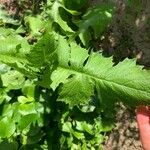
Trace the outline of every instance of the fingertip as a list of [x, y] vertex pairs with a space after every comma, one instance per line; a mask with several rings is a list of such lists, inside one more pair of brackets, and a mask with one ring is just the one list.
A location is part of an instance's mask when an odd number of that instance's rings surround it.
[[150, 141], [149, 143], [150, 139], [150, 107], [148, 106], [138, 106], [136, 110], [136, 116], [139, 129], [140, 133], [141, 140], [144, 148], [146, 149], [144, 150], [150, 150]]
[[147, 106], [141, 105], [139, 106], [138, 106], [136, 110], [136, 114], [139, 115], [140, 114], [145, 116], [149, 115], [149, 112], [150, 106]]

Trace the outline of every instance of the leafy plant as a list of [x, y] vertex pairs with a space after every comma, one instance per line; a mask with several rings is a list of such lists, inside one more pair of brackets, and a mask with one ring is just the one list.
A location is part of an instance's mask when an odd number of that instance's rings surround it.
[[[89, 43], [92, 38], [96, 39], [100, 37], [101, 34], [105, 32], [107, 25], [111, 22], [112, 18], [112, 14], [114, 9], [114, 5], [111, 3], [103, 3], [105, 4], [100, 4], [100, 6], [96, 6], [89, 9], [86, 14], [84, 14], [83, 18], [82, 16], [82, 20], [76, 21], [76, 23], [79, 28], [79, 34], [80, 38], [84, 45], [88, 47], [90, 43]], [[93, 35], [90, 34], [91, 30], [95, 31], [94, 32]]]
[[[88, 51], [88, 45], [91, 38], [101, 38], [107, 27], [111, 21], [114, 5], [103, 4], [92, 8], [88, 7], [85, 13], [80, 10], [86, 5], [85, 1], [65, 1], [58, 0], [54, 1], [48, 1], [43, 11], [39, 17], [29, 15], [24, 18], [25, 24], [23, 25], [24, 31], [27, 27], [30, 37], [36, 38], [37, 42], [30, 44], [28, 43], [29, 37], [25, 35], [21, 36], [18, 32], [13, 29], [0, 27], [0, 60], [2, 64], [0, 66], [0, 74], [1, 78], [0, 87], [1, 109], [0, 124], [0, 139], [1, 141], [0, 148], [27, 149], [82, 149], [102, 149], [102, 143], [105, 139], [104, 133], [110, 131], [114, 125], [114, 105], [116, 101], [123, 101], [129, 105], [148, 104], [150, 100], [150, 80], [149, 71], [143, 69], [143, 67], [136, 65], [136, 60], [131, 60], [127, 59], [116, 65], [112, 62], [112, 57], [106, 58], [101, 54], [97, 52]], [[74, 8], [74, 3], [78, 3], [77, 7]], [[82, 38], [84, 34], [88, 38]], [[42, 19], [47, 20], [42, 23]], [[43, 32], [39, 32], [42, 28]], [[45, 18], [40, 17], [45, 15]], [[75, 20], [77, 17], [78, 23]], [[96, 22], [97, 19], [101, 21]]]

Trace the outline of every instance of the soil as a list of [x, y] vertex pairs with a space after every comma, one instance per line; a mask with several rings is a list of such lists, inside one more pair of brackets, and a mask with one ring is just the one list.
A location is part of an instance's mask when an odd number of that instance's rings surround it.
[[118, 113], [116, 115], [116, 122], [117, 120], [116, 127], [111, 131], [112, 132], [108, 134], [108, 138], [105, 142], [104, 146], [104, 150], [143, 150], [139, 135], [139, 133], [137, 125], [135, 112], [133, 110], [126, 107], [122, 104], [120, 104], [118, 109]]
[[[132, 21], [127, 23], [125, 20], [125, 15], [126, 11], [124, 7], [125, 5], [125, 0], [116, 0], [116, 1], [118, 5], [118, 11], [115, 16], [114, 21], [111, 26], [110, 29], [111, 30], [106, 33], [105, 39], [101, 41], [99, 39], [97, 46], [98, 44], [97, 48], [103, 48], [105, 53], [109, 55], [114, 55], [114, 58], [120, 61], [127, 57], [131, 58], [136, 56], [139, 60], [139, 63], [144, 64], [144, 65], [149, 67], [150, 65], [150, 42], [148, 38], [147, 27], [147, 26], [142, 20], [142, 16], [148, 17], [150, 13], [150, 9], [149, 8], [150, 4], [144, 4], [146, 8], [143, 12], [141, 16], [137, 17], [135, 17]], [[116, 119], [117, 121], [116, 126], [108, 135], [108, 137], [104, 145], [104, 150], [143, 150], [140, 140], [135, 116], [135, 112], [133, 111], [121, 104], [118, 109], [118, 114], [117, 112]], [[21, 16], [22, 15], [22, 11], [18, 7], [18, 5], [15, 0], [1, 0], [0, 3], [4, 5], [6, 10], [11, 14], [16, 14]], [[133, 26], [135, 26], [136, 19], [138, 22], [138, 18], [139, 19], [139, 23], [141, 19], [141, 21], [140, 25], [138, 26], [138, 30], [132, 32]], [[92, 5], [95, 5], [102, 2], [107, 0], [90, 0]], [[120, 42], [125, 41], [124, 44]], [[27, 6], [29, 5], [25, 6], [23, 7], [29, 7]], [[125, 40], [127, 39], [128, 39], [128, 41]]]
[[0, 0], [0, 3], [8, 13], [16, 19], [18, 19], [22, 17], [23, 17], [23, 16], [27, 10], [33, 11], [31, 12], [34, 14], [35, 14], [41, 11], [40, 8], [41, 1], [42, 2], [46, 0], [36, 0], [36, 2], [35, 2], [32, 0], [24, 0], [23, 3], [18, 1], [19, 0]]

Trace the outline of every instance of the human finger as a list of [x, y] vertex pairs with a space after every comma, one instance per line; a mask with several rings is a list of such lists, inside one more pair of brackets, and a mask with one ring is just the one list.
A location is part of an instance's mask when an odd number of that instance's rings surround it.
[[146, 106], [139, 106], [137, 109], [136, 115], [137, 119], [137, 121], [140, 133], [141, 141], [145, 150], [150, 150], [150, 111], [148, 107]]

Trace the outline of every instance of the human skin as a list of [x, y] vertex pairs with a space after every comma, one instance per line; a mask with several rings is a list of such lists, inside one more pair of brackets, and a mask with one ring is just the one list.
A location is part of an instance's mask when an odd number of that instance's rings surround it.
[[140, 134], [141, 141], [144, 149], [146, 150], [150, 150], [150, 106], [139, 106], [136, 111], [136, 116], [139, 130]]

